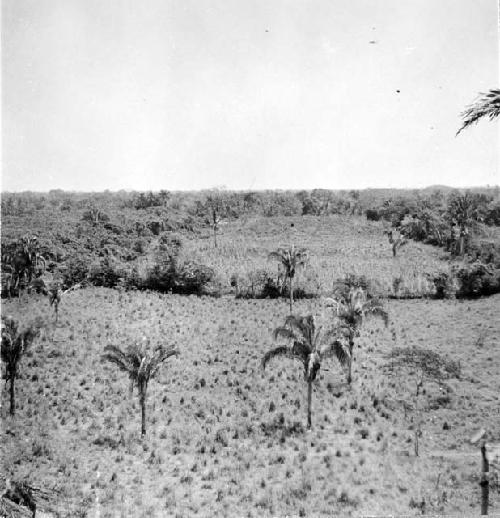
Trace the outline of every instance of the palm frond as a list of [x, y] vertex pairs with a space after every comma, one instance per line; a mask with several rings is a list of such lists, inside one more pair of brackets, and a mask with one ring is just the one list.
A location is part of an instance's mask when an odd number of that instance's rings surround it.
[[265, 369], [269, 361], [274, 358], [279, 356], [283, 356], [292, 359], [297, 360], [304, 361], [302, 357], [294, 352], [292, 347], [283, 346], [279, 346], [267, 352], [262, 358], [261, 363], [262, 369]]
[[131, 355], [124, 352], [118, 347], [110, 344], [105, 346], [104, 351], [105, 351], [102, 356], [103, 359], [115, 364], [122, 370], [130, 374], [134, 371], [134, 357]]
[[315, 323], [315, 319], [313, 315], [299, 316], [293, 315], [289, 315], [285, 321], [285, 326], [299, 333], [301, 337], [312, 346], [314, 334], [316, 327]]
[[270, 252], [268, 255], [268, 259], [271, 259], [281, 261], [285, 258], [285, 257], [280, 249], [276, 251]]
[[299, 338], [296, 333], [291, 329], [287, 327], [279, 327], [273, 330], [273, 337], [276, 341], [279, 337], [280, 338], [291, 340], [296, 340]]
[[477, 122], [483, 117], [487, 117], [492, 120], [500, 115], [500, 89], [491, 89], [488, 93], [480, 93], [480, 97], [461, 114], [463, 124], [457, 132], [456, 135], [466, 128]]
[[320, 350], [320, 355], [321, 359], [331, 358], [334, 357], [344, 366], [348, 364], [350, 357], [349, 349], [345, 344], [338, 340], [336, 340], [329, 344], [323, 346]]
[[377, 299], [371, 299], [365, 303], [363, 307], [363, 311], [366, 316], [377, 317], [382, 319], [386, 328], [389, 322], [389, 317], [388, 313], [384, 308], [381, 302]]
[[149, 376], [152, 377], [154, 376], [163, 362], [169, 358], [173, 356], [178, 356], [179, 354], [178, 350], [172, 346], [171, 348], [167, 349], [160, 348], [155, 354], [151, 361], [151, 367]]

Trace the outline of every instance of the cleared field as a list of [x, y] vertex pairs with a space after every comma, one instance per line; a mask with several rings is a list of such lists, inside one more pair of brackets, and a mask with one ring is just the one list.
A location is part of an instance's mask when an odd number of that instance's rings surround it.
[[[60, 325], [51, 328], [22, 361], [21, 377], [17, 383], [17, 416], [8, 417], [8, 393], [3, 393], [1, 459], [7, 474], [28, 475], [40, 485], [61, 487], [61, 499], [55, 506], [62, 516], [149, 516], [311, 516], [436, 513], [470, 515], [479, 514], [479, 451], [467, 441], [481, 425], [489, 430], [493, 438], [499, 439], [500, 352], [498, 348], [500, 296], [467, 302], [418, 300], [386, 302], [392, 324], [386, 329], [373, 323], [366, 326], [360, 339], [352, 389], [344, 385], [345, 376], [334, 359], [326, 362], [313, 391], [313, 431], [304, 431], [306, 388], [299, 364], [288, 360], [274, 360], [264, 374], [260, 367], [261, 355], [275, 344], [270, 331], [283, 322], [288, 310], [286, 301], [215, 299], [114, 291], [94, 288], [71, 293], [62, 301]], [[386, 354], [395, 346], [413, 345], [425, 346], [462, 362], [461, 379], [450, 380], [445, 394], [429, 384], [419, 404], [425, 409], [419, 457], [413, 455], [412, 411], [404, 408], [412, 399], [415, 384], [411, 374], [390, 370]], [[100, 358], [106, 343], [125, 346], [144, 337], [151, 342], [178, 346], [181, 356], [169, 360], [150, 384], [148, 399], [148, 431], [145, 439], [140, 438], [140, 409], [137, 396], [129, 397], [127, 376]], [[38, 315], [50, 318], [46, 298], [6, 302], [1, 311], [26, 321]], [[296, 302], [297, 314], [316, 313], [327, 321], [329, 313], [319, 299]], [[500, 512], [498, 486], [492, 485], [490, 513]]]
[[399, 252], [397, 257], [393, 258], [387, 236], [383, 234], [383, 223], [367, 221], [364, 217], [339, 216], [324, 217], [307, 216], [284, 218], [256, 218], [232, 222], [222, 227], [218, 239], [219, 247], [215, 249], [210, 234], [206, 239], [187, 241], [185, 253], [191, 258], [214, 268], [218, 273], [222, 282], [228, 285], [232, 274], [244, 275], [249, 272], [264, 268], [275, 273], [278, 265], [268, 259], [268, 254], [279, 246], [288, 246], [292, 243], [309, 249], [311, 257], [310, 266], [299, 275], [298, 284], [315, 293], [330, 294], [333, 281], [348, 274], [364, 275], [376, 283], [381, 293], [386, 295], [392, 292], [394, 278], [401, 278], [400, 289], [418, 297], [433, 291], [424, 274], [449, 271], [449, 263], [440, 259], [444, 252], [431, 246], [409, 241]]

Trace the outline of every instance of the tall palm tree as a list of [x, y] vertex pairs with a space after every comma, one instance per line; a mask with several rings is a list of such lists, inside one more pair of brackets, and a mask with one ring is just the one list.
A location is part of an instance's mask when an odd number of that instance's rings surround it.
[[500, 89], [491, 89], [488, 93], [480, 93], [480, 97], [461, 114], [463, 123], [456, 135], [457, 135], [464, 129], [479, 121], [482, 117], [487, 117], [492, 120], [500, 115]]
[[14, 318], [8, 316], [2, 317], [1, 336], [1, 357], [6, 369], [5, 381], [10, 381], [10, 414], [15, 415], [15, 381], [18, 374], [19, 363], [23, 355], [27, 350], [39, 334], [40, 329], [42, 326], [41, 320], [37, 320], [22, 331], [19, 331], [19, 324]]
[[308, 258], [308, 251], [304, 248], [296, 248], [292, 245], [288, 248], [280, 248], [277, 250], [270, 253], [268, 258], [278, 260], [284, 269], [285, 276], [289, 281], [289, 290], [290, 312], [291, 314], [293, 310], [293, 280], [298, 269], [306, 265]]
[[309, 429], [312, 425], [311, 412], [312, 385], [320, 368], [322, 360], [331, 357], [335, 357], [342, 363], [346, 363], [349, 353], [348, 349], [340, 341], [336, 340], [330, 343], [324, 343], [330, 335], [322, 333], [322, 328], [317, 326], [314, 315], [302, 316], [291, 315], [286, 318], [285, 325], [274, 330], [274, 339], [283, 338], [290, 341], [292, 345], [281, 345], [267, 352], [262, 359], [261, 365], [264, 370], [269, 361], [276, 357], [281, 356], [300, 361], [304, 368], [304, 378], [307, 384], [307, 425]]
[[148, 351], [144, 345], [133, 344], [124, 352], [119, 347], [112, 345], [106, 345], [103, 359], [107, 360], [117, 365], [119, 369], [129, 374], [131, 386], [137, 385], [138, 389], [138, 395], [141, 407], [141, 433], [143, 437], [146, 433], [146, 400], [148, 384], [158, 371], [161, 364], [171, 356], [178, 355], [178, 351], [172, 347], [166, 349], [159, 347], [153, 352]]
[[348, 352], [346, 364], [347, 364], [347, 381], [350, 385], [352, 381], [352, 364], [354, 353], [355, 338], [359, 336], [362, 325], [366, 318], [375, 317], [381, 318], [386, 326], [388, 325], [388, 315], [379, 299], [373, 298], [369, 299], [362, 288], [351, 289], [347, 297], [333, 301], [336, 308], [336, 313], [334, 321], [334, 327], [337, 337], [342, 338], [347, 341], [347, 348]]

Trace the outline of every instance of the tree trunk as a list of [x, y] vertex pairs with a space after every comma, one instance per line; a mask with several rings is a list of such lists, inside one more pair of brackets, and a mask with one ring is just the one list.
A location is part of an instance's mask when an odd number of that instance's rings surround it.
[[146, 401], [145, 394], [140, 398], [141, 408], [141, 435], [145, 437], [146, 431]]
[[214, 227], [214, 247], [217, 248], [217, 230], [215, 226]]
[[352, 365], [353, 359], [354, 341], [350, 339], [349, 344], [349, 351], [348, 370], [347, 381], [349, 385], [351, 385], [352, 379]]
[[12, 372], [10, 375], [10, 415], [14, 415], [15, 411], [15, 376]]
[[290, 294], [289, 292], [290, 308], [290, 314], [294, 313], [293, 312], [293, 277], [290, 276], [289, 279], [289, 288]]
[[308, 430], [312, 428], [311, 410], [312, 392], [312, 381], [308, 380], [308, 391], [307, 412], [307, 424]]

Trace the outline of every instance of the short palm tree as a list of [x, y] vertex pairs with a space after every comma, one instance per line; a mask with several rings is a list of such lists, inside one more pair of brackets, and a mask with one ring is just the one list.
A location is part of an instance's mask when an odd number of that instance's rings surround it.
[[159, 347], [153, 352], [147, 351], [145, 345], [134, 344], [128, 348], [124, 353], [119, 347], [112, 345], [106, 345], [103, 358], [117, 365], [120, 369], [128, 374], [131, 382], [131, 386], [137, 385], [138, 389], [138, 395], [141, 407], [141, 433], [144, 437], [146, 433], [146, 400], [148, 384], [158, 371], [161, 364], [171, 356], [178, 355], [178, 351], [172, 347], [166, 349]]
[[335, 301], [336, 311], [334, 322], [334, 332], [337, 336], [347, 341], [347, 346], [348, 354], [344, 363], [347, 365], [347, 381], [350, 385], [352, 381], [352, 363], [354, 356], [354, 352], [355, 338], [359, 336], [361, 327], [366, 318], [373, 317], [381, 318], [387, 327], [388, 321], [388, 314], [383, 307], [381, 301], [375, 298], [368, 298], [365, 292], [362, 288], [350, 289], [348, 296]]
[[463, 123], [457, 133], [457, 135], [464, 129], [479, 121], [482, 117], [487, 117], [492, 120], [500, 115], [500, 89], [491, 89], [489, 92], [480, 94], [480, 97], [461, 114]]
[[261, 360], [263, 370], [270, 360], [278, 356], [284, 356], [301, 362], [304, 368], [304, 378], [307, 383], [308, 390], [307, 403], [307, 427], [312, 428], [311, 414], [312, 384], [316, 377], [321, 365], [322, 360], [331, 357], [336, 357], [342, 363], [346, 362], [349, 351], [340, 341], [336, 340], [330, 343], [325, 343], [330, 335], [322, 333], [322, 328], [316, 325], [316, 320], [313, 315], [303, 316], [287, 316], [284, 327], [279, 327], [274, 330], [274, 339], [283, 338], [290, 341], [292, 345], [281, 345], [267, 352]]
[[308, 251], [304, 248], [295, 248], [293, 244], [288, 248], [281, 248], [269, 254], [269, 258], [279, 261], [284, 270], [285, 276], [289, 281], [289, 289], [290, 313], [292, 313], [293, 307], [293, 280], [298, 269], [306, 265], [308, 258]]
[[19, 331], [19, 324], [14, 318], [7, 316], [2, 318], [1, 337], [1, 357], [6, 369], [6, 382], [10, 380], [10, 414], [15, 415], [15, 381], [18, 374], [19, 361], [38, 335], [42, 325], [40, 321], [36, 321], [22, 331]]

